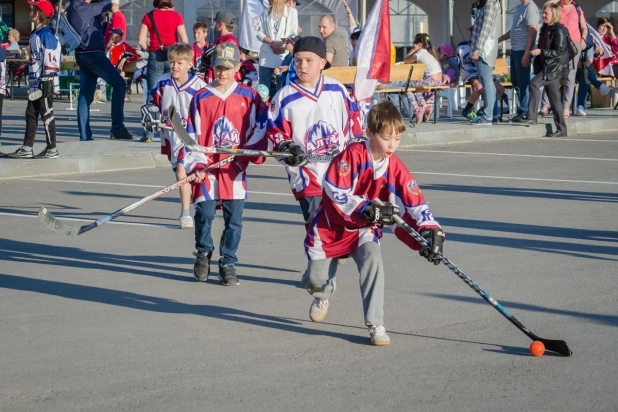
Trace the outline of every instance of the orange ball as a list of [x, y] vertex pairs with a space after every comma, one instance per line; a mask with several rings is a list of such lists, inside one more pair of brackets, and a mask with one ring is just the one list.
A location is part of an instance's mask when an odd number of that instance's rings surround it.
[[545, 350], [545, 347], [543, 343], [539, 341], [535, 341], [530, 344], [529, 349], [530, 352], [533, 356], [538, 357], [543, 355]]

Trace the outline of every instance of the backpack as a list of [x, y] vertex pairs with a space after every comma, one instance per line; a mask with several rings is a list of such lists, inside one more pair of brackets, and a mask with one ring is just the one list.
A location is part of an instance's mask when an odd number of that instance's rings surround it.
[[[69, 22], [66, 15], [66, 9], [65, 12], [56, 13], [50, 20], [50, 28], [54, 31], [62, 46], [62, 53], [66, 55], [76, 50], [82, 44], [82, 40], [77, 32]], [[56, 25], [57, 20], [59, 20], [59, 24]]]

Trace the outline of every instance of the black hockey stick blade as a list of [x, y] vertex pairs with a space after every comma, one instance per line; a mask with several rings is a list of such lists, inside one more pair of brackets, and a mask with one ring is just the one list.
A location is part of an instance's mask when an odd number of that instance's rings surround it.
[[168, 113], [173, 130], [186, 147], [190, 150], [195, 147], [199, 146], [197, 142], [190, 136], [183, 125], [181, 120], [176, 110], [174, 105], [170, 105], [168, 109]]
[[572, 352], [565, 341], [561, 340], [556, 340], [544, 339], [537, 336], [534, 340], [542, 342], [545, 347], [545, 349], [559, 354], [568, 357], [572, 355]]
[[81, 227], [73, 226], [62, 221], [57, 218], [50, 212], [44, 207], [39, 210], [38, 217], [41, 223], [42, 223], [50, 229], [55, 232], [68, 237], [74, 237], [80, 234]]

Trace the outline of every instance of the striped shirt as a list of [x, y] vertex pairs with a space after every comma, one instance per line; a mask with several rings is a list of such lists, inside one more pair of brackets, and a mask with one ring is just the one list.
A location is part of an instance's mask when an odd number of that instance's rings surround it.
[[513, 23], [510, 32], [511, 49], [514, 51], [525, 51], [527, 44], [529, 35], [528, 30], [529, 25], [537, 27], [539, 23], [539, 10], [535, 3], [532, 0], [527, 3], [519, 5], [516, 10], [513, 19]]

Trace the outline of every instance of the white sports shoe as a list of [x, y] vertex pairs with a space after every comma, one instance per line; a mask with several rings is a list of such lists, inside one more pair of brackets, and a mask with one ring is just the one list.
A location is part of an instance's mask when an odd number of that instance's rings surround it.
[[179, 218], [179, 228], [182, 229], [189, 229], [194, 228], [194, 221], [192, 217], [193, 216], [187, 215]]
[[312, 303], [310, 310], [310, 319], [314, 322], [321, 322], [326, 316], [328, 312], [329, 302], [328, 300], [322, 300], [315, 298]]
[[378, 346], [386, 346], [390, 344], [390, 339], [386, 332], [385, 328], [381, 324], [376, 326], [369, 326], [368, 329], [370, 337], [370, 341], [371, 345]]
[[601, 84], [601, 85], [599, 88], [600, 93], [603, 97], [604, 96], [608, 94], [609, 94], [612, 89], [613, 88], [611, 88], [605, 84]]
[[586, 114], [584, 110], [584, 107], [580, 105], [579, 107], [578, 105], [576, 112], [576, 116], [586, 116]]

